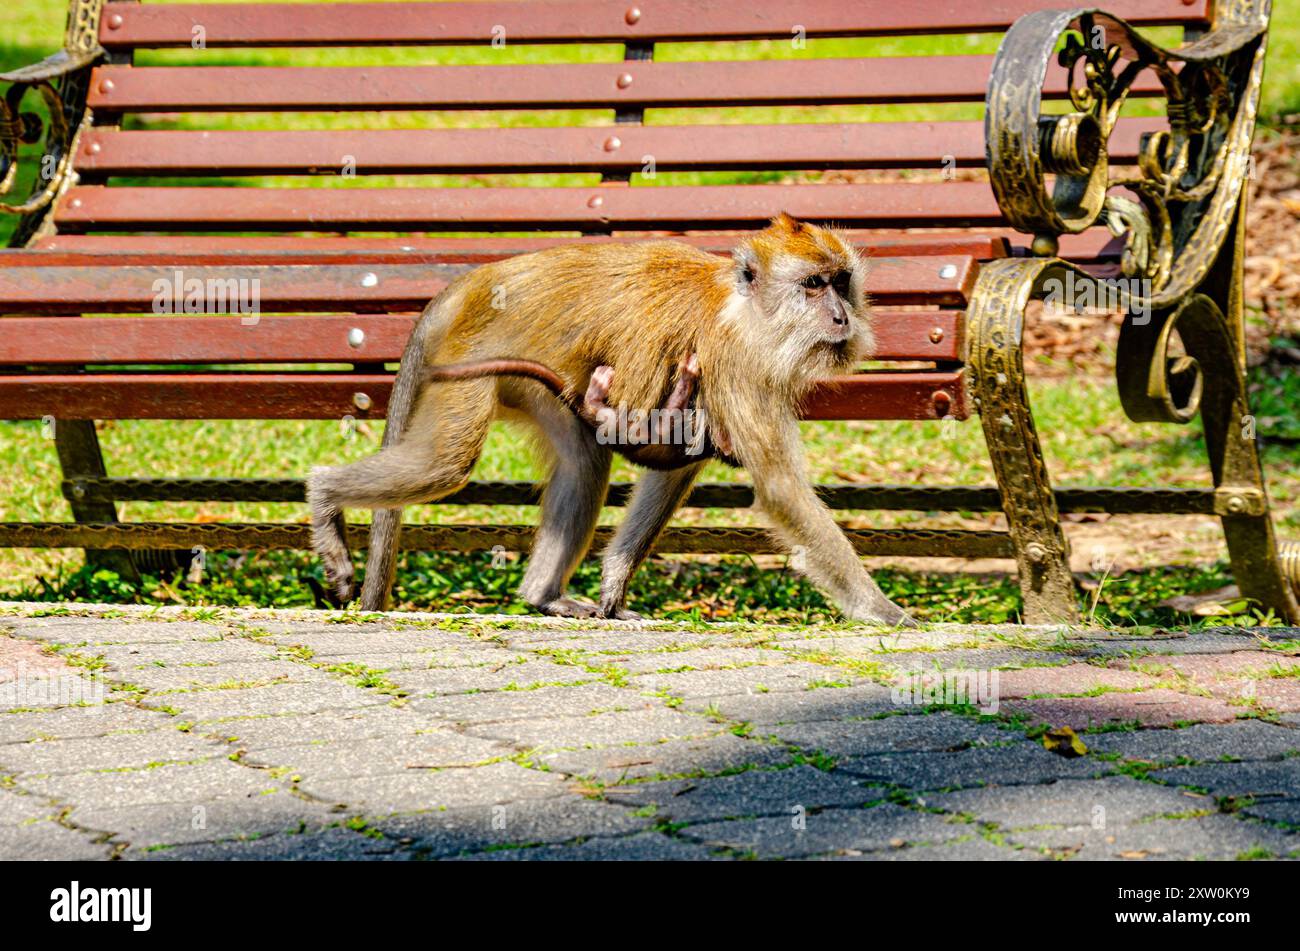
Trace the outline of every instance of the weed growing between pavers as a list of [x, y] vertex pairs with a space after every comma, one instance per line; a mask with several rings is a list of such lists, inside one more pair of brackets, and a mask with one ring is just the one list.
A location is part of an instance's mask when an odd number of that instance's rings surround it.
[[[194, 620], [218, 619], [220, 606], [316, 607], [309, 580], [320, 581], [320, 566], [309, 554], [300, 552], [210, 553], [202, 584], [148, 576], [135, 585], [108, 571], [85, 568], [0, 592], [0, 597], [16, 600], [193, 605]], [[677, 621], [743, 621], [816, 624], [833, 623], [838, 617], [811, 584], [787, 569], [760, 568], [748, 557], [724, 557], [704, 560], [652, 558], [638, 574], [632, 591], [636, 608], [649, 617]], [[523, 572], [521, 561], [493, 567], [491, 554], [411, 553], [400, 560], [393, 602], [401, 608], [467, 613], [526, 614], [529, 609], [513, 598]], [[1219, 588], [1231, 581], [1225, 564], [1206, 567], [1174, 567], [1136, 571], [1108, 579], [1102, 590], [1079, 600], [1100, 625], [1119, 627], [1277, 623], [1249, 611], [1228, 618], [1194, 619], [1158, 604], [1169, 596]], [[1019, 592], [1013, 577], [915, 573], [884, 569], [876, 575], [887, 594], [930, 622], [1002, 623], [1018, 621]], [[589, 558], [574, 576], [573, 589], [579, 597], [599, 597], [599, 563]], [[363, 623], [378, 617], [353, 610], [339, 613], [336, 623]]]

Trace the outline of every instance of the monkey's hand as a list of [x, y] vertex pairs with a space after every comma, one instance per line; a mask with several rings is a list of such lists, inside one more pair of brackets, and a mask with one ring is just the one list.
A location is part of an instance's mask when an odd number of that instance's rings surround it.
[[[665, 409], [685, 411], [695, 396], [700, 375], [698, 356], [694, 353], [689, 353], [679, 362], [677, 382], [665, 405]], [[715, 422], [707, 423], [709, 438], [713, 445], [723, 456], [734, 457], [733, 445], [729, 435], [723, 427]], [[671, 417], [661, 416], [661, 442], [668, 442], [671, 435]]]
[[734, 459], [734, 447], [729, 434], [721, 425], [714, 422], [709, 422], [707, 427], [710, 440], [718, 452], [723, 456]]
[[665, 404], [664, 409], [671, 410], [685, 410], [694, 397], [699, 377], [699, 363], [697, 355], [693, 353], [688, 353], [679, 361], [677, 381]]

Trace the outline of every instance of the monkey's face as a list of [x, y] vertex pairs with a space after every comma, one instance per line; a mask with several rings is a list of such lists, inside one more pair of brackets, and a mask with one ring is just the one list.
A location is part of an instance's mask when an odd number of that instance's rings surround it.
[[866, 266], [854, 248], [837, 232], [798, 221], [783, 213], [766, 229], [740, 245], [735, 252], [738, 292], [753, 303], [751, 318], [764, 324], [762, 336], [769, 348], [775, 344], [773, 356], [783, 363], [791, 379], [814, 377], [847, 370], [874, 350], [870, 312], [863, 286]]

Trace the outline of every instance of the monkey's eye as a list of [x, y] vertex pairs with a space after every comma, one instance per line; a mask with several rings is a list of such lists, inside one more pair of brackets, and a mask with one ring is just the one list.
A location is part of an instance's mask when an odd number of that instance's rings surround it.
[[820, 274], [814, 274], [804, 279], [800, 282], [802, 287], [809, 289], [820, 289], [826, 287], [828, 282], [824, 276]]
[[831, 283], [833, 288], [838, 295], [848, 301], [851, 291], [851, 283], [852, 277], [851, 272], [845, 270], [837, 272], [832, 278]]

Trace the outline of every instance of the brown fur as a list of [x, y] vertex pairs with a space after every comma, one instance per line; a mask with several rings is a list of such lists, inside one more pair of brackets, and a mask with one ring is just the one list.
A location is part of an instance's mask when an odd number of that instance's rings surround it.
[[[886, 623], [906, 622], [906, 616], [880, 593], [809, 483], [797, 426], [797, 406], [814, 379], [848, 369], [872, 351], [870, 316], [862, 288], [863, 264], [843, 236], [781, 215], [768, 228], [741, 242], [730, 261], [675, 242], [558, 247], [485, 265], [456, 282], [431, 304], [401, 364], [407, 387], [430, 367], [489, 359], [524, 359], [544, 365], [569, 385], [562, 402], [536, 381], [506, 377], [442, 383], [420, 389], [400, 439], [375, 456], [352, 465], [314, 471], [308, 483], [316, 546], [342, 599], [352, 596], [351, 565], [338, 529], [345, 506], [395, 508], [443, 496], [467, 481], [492, 417], [530, 422], [550, 445], [554, 468], [542, 506], [542, 522], [520, 595], [548, 614], [622, 616], [627, 580], [687, 492], [699, 464], [644, 477], [617, 537], [606, 552], [602, 605], [582, 605], [563, 595], [569, 576], [588, 547], [606, 488], [611, 454], [571, 412], [598, 366], [614, 367], [609, 404], [643, 412], [661, 406], [676, 383], [682, 353], [696, 353], [701, 368], [696, 405], [729, 436], [733, 454], [753, 474], [758, 498], [779, 533], [807, 562], [809, 571], [850, 617]], [[386, 591], [376, 597], [367, 583], [366, 607], [381, 607]], [[379, 547], [395, 546], [395, 528]]]

